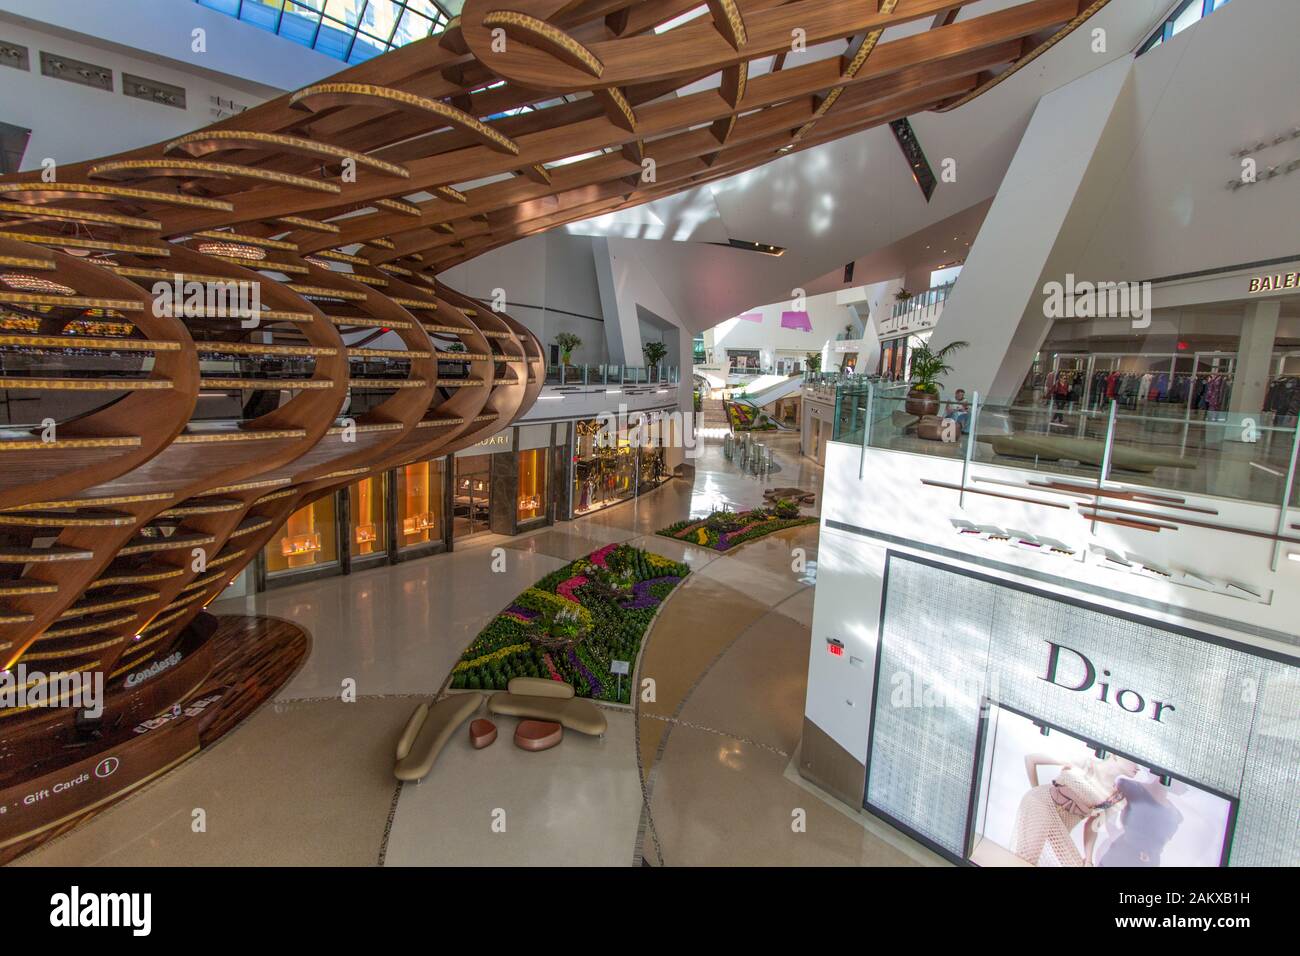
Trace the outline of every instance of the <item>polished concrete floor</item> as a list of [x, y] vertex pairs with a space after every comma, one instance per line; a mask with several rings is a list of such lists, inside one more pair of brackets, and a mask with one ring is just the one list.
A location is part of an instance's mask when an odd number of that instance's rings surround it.
[[[775, 485], [821, 490], [821, 468], [798, 455], [794, 435], [768, 436], [782, 470], [763, 480], [743, 474], [708, 440], [693, 480], [677, 479], [640, 499], [521, 537], [478, 537], [448, 554], [214, 603], [212, 611], [267, 614], [292, 619], [312, 631], [314, 648], [306, 664], [268, 706], [209, 750], [90, 822], [18, 861], [26, 865], [285, 864], [316, 865], [637, 865], [911, 865], [935, 863], [932, 855], [866, 817], [818, 793], [793, 771], [792, 758], [800, 738], [816, 569], [817, 526], [789, 530], [722, 554], [653, 535], [659, 527], [723, 505], [740, 508], [760, 503], [763, 489]], [[530, 754], [510, 744], [510, 720], [500, 720], [502, 740], [478, 752], [458, 733], [423, 783], [397, 786], [391, 773], [393, 743], [412, 707], [440, 688], [464, 646], [511, 598], [541, 576], [609, 542], [626, 542], [690, 563], [694, 573], [668, 599], [646, 638], [636, 678], [653, 680], [654, 696], [633, 708], [606, 708], [610, 730], [600, 740], [570, 733], [556, 749]]]

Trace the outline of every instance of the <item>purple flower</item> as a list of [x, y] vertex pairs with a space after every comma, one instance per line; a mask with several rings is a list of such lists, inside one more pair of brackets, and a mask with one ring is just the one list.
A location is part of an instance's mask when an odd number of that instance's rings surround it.
[[633, 597], [620, 605], [624, 610], [632, 610], [648, 608], [658, 605], [660, 601], [651, 592], [652, 586], [659, 583], [669, 583], [676, 584], [682, 579], [677, 576], [667, 575], [638, 582], [633, 588]]
[[585, 678], [589, 685], [593, 696], [599, 696], [602, 692], [603, 686], [593, 673], [584, 665], [578, 657], [574, 649], [570, 646], [567, 650], [567, 656], [571, 665]]

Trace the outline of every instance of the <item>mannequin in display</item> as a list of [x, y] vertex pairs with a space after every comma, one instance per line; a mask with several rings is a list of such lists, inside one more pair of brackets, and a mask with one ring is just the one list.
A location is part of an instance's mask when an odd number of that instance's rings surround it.
[[1170, 795], [1180, 795], [1187, 792], [1187, 785], [1174, 779], [1168, 787], [1162, 784], [1159, 777], [1144, 769], [1134, 777], [1122, 776], [1115, 785], [1124, 799], [1118, 822], [1120, 831], [1106, 847], [1098, 860], [1097, 866], [1116, 867], [1153, 867], [1161, 865], [1161, 854], [1184, 820], [1183, 814], [1171, 802]]
[[[1080, 764], [1062, 763], [1060, 758], [1047, 754], [1029, 754], [1024, 761], [1031, 788], [1022, 797], [1018, 808], [1011, 851], [1032, 865], [1038, 865], [1046, 847], [1060, 866], [1091, 866], [1101, 815], [1120, 804], [1124, 798], [1115, 785], [1119, 777], [1137, 775], [1139, 768], [1133, 762], [1112, 754], [1103, 759], [1091, 758]], [[1043, 766], [1060, 766], [1061, 770], [1051, 783], [1040, 783], [1039, 769]], [[1083, 836], [1084, 853], [1080, 853], [1072, 837], [1074, 828], [1087, 821]]]

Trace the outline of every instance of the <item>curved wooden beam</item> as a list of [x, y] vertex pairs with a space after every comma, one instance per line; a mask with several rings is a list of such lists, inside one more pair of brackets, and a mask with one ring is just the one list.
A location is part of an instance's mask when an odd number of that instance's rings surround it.
[[471, 115], [444, 103], [403, 91], [375, 85], [350, 83], [328, 82], [310, 86], [293, 94], [289, 100], [292, 104], [314, 112], [342, 106], [378, 107], [413, 112], [466, 132], [494, 150], [518, 156], [519, 147], [510, 139]]

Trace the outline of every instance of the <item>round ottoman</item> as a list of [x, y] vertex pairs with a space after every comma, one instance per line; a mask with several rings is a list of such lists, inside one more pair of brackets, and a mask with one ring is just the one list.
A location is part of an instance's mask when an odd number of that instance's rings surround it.
[[482, 749], [493, 743], [497, 738], [497, 727], [492, 721], [480, 718], [472, 721], [469, 726], [470, 741], [474, 749]]
[[563, 729], [559, 723], [529, 719], [520, 720], [515, 732], [514, 741], [519, 748], [530, 751], [540, 751], [549, 749], [557, 745], [562, 741]]

